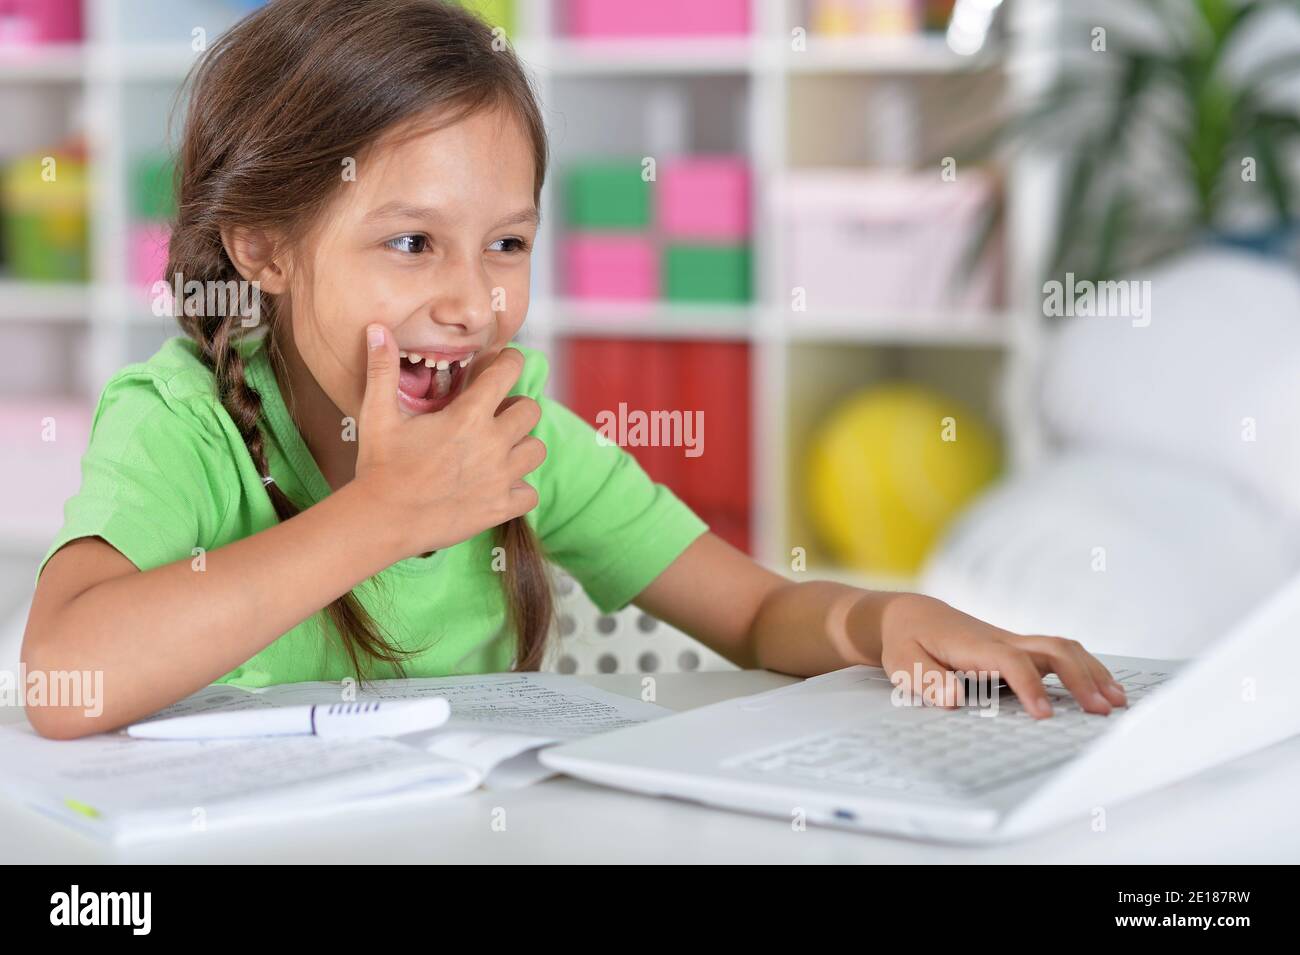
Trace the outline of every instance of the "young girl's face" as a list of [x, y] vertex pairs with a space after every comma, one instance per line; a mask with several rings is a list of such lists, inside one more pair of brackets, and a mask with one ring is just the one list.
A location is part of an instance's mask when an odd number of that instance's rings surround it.
[[429, 413], [445, 408], [518, 332], [528, 308], [531, 251], [537, 230], [533, 149], [519, 121], [509, 112], [482, 110], [437, 131], [384, 137], [356, 164], [354, 181], [344, 163], [340, 191], [312, 230], [307, 260], [291, 274], [291, 329], [296, 350], [322, 390], [345, 415], [358, 415], [366, 382], [365, 326], [375, 321], [388, 327], [402, 354], [398, 405], [405, 414]]

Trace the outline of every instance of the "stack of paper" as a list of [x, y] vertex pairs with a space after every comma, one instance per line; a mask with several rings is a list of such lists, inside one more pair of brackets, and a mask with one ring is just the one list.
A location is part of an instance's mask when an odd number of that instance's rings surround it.
[[412, 799], [461, 794], [485, 784], [492, 788], [525, 785], [551, 774], [535, 760], [538, 748], [667, 715], [665, 708], [604, 692], [576, 678], [556, 674], [522, 673], [380, 681], [363, 688], [337, 683], [299, 683], [256, 689], [212, 685], [154, 715], [158, 718], [213, 711], [347, 701], [415, 699], [439, 695], [451, 702], [451, 718], [443, 727], [392, 739], [325, 739], [313, 736], [288, 736], [238, 740], [165, 741], [130, 738], [119, 732], [63, 742], [42, 739], [27, 725], [0, 727], [0, 764], [9, 769], [0, 785], [23, 803], [92, 834], [118, 842], [139, 841], [251, 822], [260, 823]]

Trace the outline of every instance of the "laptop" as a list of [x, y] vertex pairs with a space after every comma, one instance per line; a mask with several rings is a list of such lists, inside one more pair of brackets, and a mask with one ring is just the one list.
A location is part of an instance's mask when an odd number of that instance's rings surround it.
[[1056, 715], [1040, 721], [1031, 718], [1009, 690], [971, 694], [967, 705], [953, 709], [902, 704], [882, 669], [854, 666], [763, 693], [733, 699], [548, 749], [539, 757], [549, 768], [597, 784], [822, 825], [948, 842], [980, 844], [1019, 838], [1066, 821], [1106, 810], [1119, 802], [1300, 733], [1300, 696], [1294, 686], [1300, 667], [1300, 580], [1298, 576], [1194, 660], [1183, 662], [1115, 656], [1099, 656], [1126, 689], [1130, 704], [1105, 717], [1084, 712], [1054, 676], [1044, 678]]

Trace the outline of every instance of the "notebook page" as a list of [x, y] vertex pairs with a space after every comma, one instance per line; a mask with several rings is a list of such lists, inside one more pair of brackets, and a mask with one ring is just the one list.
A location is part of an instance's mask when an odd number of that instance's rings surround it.
[[268, 701], [260, 690], [221, 684], [212, 684], [183, 699], [172, 704], [141, 720], [145, 722], [157, 719], [191, 715], [221, 710], [232, 711], [285, 705]]
[[353, 682], [309, 682], [277, 685], [250, 691], [218, 685], [210, 686], [154, 715], [150, 719], [218, 709], [237, 709], [374, 700], [407, 700], [441, 696], [451, 703], [452, 717], [442, 729], [516, 733], [551, 741], [575, 739], [668, 715], [668, 709], [599, 689], [572, 675], [529, 672], [382, 680], [361, 686]]
[[42, 738], [28, 726], [0, 727], [0, 764], [13, 768], [0, 784], [21, 800], [53, 814], [73, 814], [109, 830], [144, 820], [165, 820], [169, 825], [188, 826], [197, 809], [202, 816], [256, 816], [260, 807], [307, 805], [389, 791], [414, 784], [427, 785], [430, 793], [453, 794], [474, 789], [482, 775], [471, 767], [440, 759], [391, 739], [333, 740], [310, 736], [292, 736], [237, 740], [166, 741], [136, 740], [121, 734], [103, 734], [76, 740], [54, 741]]

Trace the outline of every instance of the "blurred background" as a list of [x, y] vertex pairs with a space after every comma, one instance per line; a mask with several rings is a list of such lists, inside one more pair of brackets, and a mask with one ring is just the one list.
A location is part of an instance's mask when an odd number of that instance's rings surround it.
[[[627, 448], [729, 541], [787, 576], [927, 591], [1009, 629], [1074, 636], [1096, 650], [1166, 657], [1192, 655], [1300, 567], [1300, 291], [1295, 198], [1300, 182], [1300, 8], [1290, 0], [465, 0], [512, 43], [536, 79], [554, 148], [524, 340], [552, 356], [551, 392], [593, 424], [602, 410], [703, 412], [705, 453], [690, 457], [681, 446]], [[176, 327], [150, 310], [172, 213], [169, 123], [181, 81], [208, 44], [259, 3], [247, 0], [0, 0], [0, 620], [0, 666], [15, 666], [36, 565], [61, 522], [62, 502], [75, 491], [98, 392], [114, 370], [149, 356]], [[602, 616], [563, 574], [554, 667], [570, 672], [722, 668], [726, 662], [634, 609]]]

